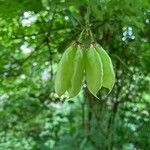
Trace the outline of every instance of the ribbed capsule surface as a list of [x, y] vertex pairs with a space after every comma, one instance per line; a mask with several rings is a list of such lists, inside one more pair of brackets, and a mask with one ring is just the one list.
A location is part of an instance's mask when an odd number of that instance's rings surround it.
[[68, 48], [64, 53], [59, 63], [57, 70], [55, 81], [55, 92], [60, 96], [64, 94], [69, 87], [70, 83], [70, 79], [71, 79], [73, 72], [74, 64], [73, 62], [75, 61], [73, 61], [75, 57], [76, 51], [76, 47], [72, 46]]
[[83, 51], [80, 47], [79, 45], [75, 56], [74, 63], [73, 67], [74, 65], [74, 69], [71, 79], [70, 88], [68, 90], [69, 96], [72, 97], [76, 96], [80, 91], [82, 83], [84, 72], [85, 67], [84, 62], [84, 58]]
[[108, 54], [107, 53], [102, 47], [98, 46], [96, 49], [99, 54], [100, 55], [103, 66], [103, 81], [102, 86], [109, 89], [109, 93], [111, 91], [115, 82], [115, 75], [113, 67], [112, 62]]
[[103, 73], [103, 68], [102, 64], [101, 59], [98, 52], [97, 52], [95, 48], [91, 47], [93, 48], [91, 48], [86, 51], [85, 60], [85, 72], [86, 76], [87, 86], [90, 92], [91, 92], [95, 97], [97, 93], [100, 89], [102, 85]]

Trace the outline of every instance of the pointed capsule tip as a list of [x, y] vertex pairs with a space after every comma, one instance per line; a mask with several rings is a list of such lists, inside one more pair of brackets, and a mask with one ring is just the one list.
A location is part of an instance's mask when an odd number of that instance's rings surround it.
[[98, 96], [97, 97], [96, 93], [89, 92], [93, 95], [93, 96], [99, 100], [100, 100]]
[[96, 96], [98, 95], [93, 95], [99, 100], [101, 99], [98, 97]]

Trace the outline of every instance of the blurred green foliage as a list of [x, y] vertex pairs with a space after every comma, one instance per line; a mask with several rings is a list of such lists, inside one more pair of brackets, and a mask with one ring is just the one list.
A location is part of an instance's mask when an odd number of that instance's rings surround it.
[[[28, 0], [24, 1], [18, 0], [0, 0], [0, 150], [102, 150], [150, 150], [150, 0], [52, 0]], [[54, 92], [54, 81], [57, 65], [63, 52], [70, 43], [78, 38], [83, 28], [86, 24], [86, 19], [87, 7], [90, 7], [90, 26], [94, 35], [94, 39], [103, 46], [103, 47], [111, 56], [116, 74], [116, 83], [113, 90], [109, 96], [104, 96], [103, 92], [99, 92], [100, 102], [89, 95], [88, 91], [83, 89], [77, 97], [69, 100], [67, 94], [59, 98]]]

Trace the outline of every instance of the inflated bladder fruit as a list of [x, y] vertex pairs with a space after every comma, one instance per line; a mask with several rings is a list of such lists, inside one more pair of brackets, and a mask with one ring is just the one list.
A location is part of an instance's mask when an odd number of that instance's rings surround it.
[[101, 46], [97, 46], [96, 49], [99, 54], [99, 55], [101, 58], [101, 59], [103, 66], [103, 81], [102, 86], [109, 89], [109, 93], [111, 91], [114, 85], [115, 81], [115, 75], [113, 67], [112, 62], [109, 56], [106, 52]]
[[85, 72], [87, 84], [87, 86], [90, 92], [91, 92], [95, 97], [97, 93], [100, 89], [102, 85], [103, 79], [103, 67], [101, 59], [99, 54], [93, 46], [90, 47], [90, 48], [86, 50], [85, 61]]
[[58, 95], [59, 96], [63, 95], [68, 89], [70, 85], [70, 82], [73, 74], [74, 68], [74, 60], [76, 52], [76, 46], [70, 46], [64, 53], [59, 63], [56, 75], [55, 82], [55, 90]]
[[92, 94], [96, 97], [97, 97], [97, 93], [101, 88], [102, 86], [109, 89], [109, 93], [111, 91], [115, 82], [115, 75], [110, 57], [109, 56], [103, 48], [97, 44], [92, 45], [88, 48], [84, 49], [79, 45], [74, 45], [70, 46], [64, 53], [60, 62], [58, 66], [55, 82], [55, 89], [56, 93], [60, 96], [64, 94], [66, 91], [68, 92], [70, 97], [73, 97], [77, 95], [81, 88], [84, 75], [85, 76], [87, 87]]
[[73, 61], [74, 65], [73, 63], [74, 68], [73, 68], [74, 70], [71, 78], [71, 82], [70, 86], [68, 90], [69, 96], [72, 97], [76, 96], [79, 92], [81, 88], [83, 78], [84, 72], [84, 67], [85, 69], [84, 64], [84, 56], [83, 51], [80, 46], [78, 46], [77, 51], [75, 57]]

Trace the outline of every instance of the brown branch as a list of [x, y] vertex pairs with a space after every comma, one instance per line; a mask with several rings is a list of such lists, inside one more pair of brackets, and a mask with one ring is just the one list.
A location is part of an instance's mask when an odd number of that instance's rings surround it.
[[93, 106], [92, 102], [93, 100], [93, 96], [92, 95], [86, 87], [85, 91], [86, 95], [87, 109], [87, 123], [86, 121], [87, 128], [89, 131], [90, 133], [91, 127], [92, 113]]

